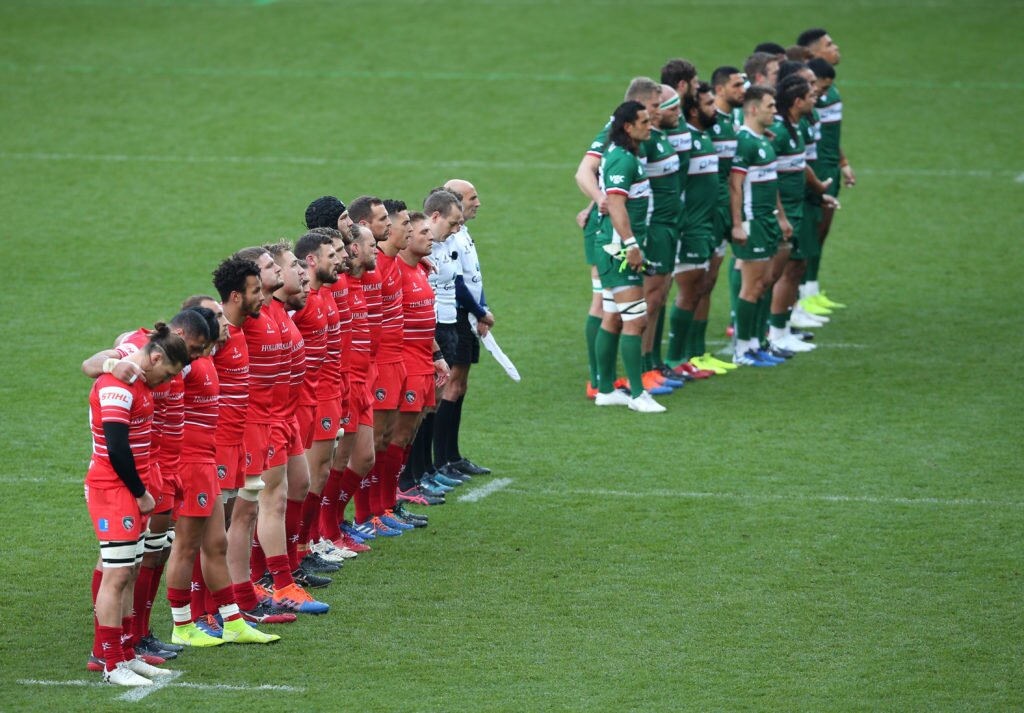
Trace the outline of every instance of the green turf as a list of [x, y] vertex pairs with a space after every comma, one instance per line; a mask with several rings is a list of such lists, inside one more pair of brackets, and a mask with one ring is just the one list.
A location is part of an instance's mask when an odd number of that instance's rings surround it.
[[[495, 333], [525, 378], [516, 386], [488, 359], [474, 371], [464, 422], [464, 451], [513, 483], [485, 499], [431, 510], [431, 529], [385, 543], [347, 567], [325, 596], [332, 613], [285, 628], [275, 648], [193, 651], [178, 662], [185, 683], [290, 685], [304, 692], [165, 689], [133, 705], [142, 709], [460, 710], [1020, 710], [1024, 705], [1021, 448], [1021, 233], [1024, 150], [1015, 133], [1024, 100], [1015, 52], [1022, 29], [1018, 2], [603, 2], [130, 2], [9, 2], [0, 5], [0, 193], [9, 284], [2, 296], [0, 411], [3, 419], [0, 575], [0, 710], [125, 710], [112, 689], [26, 686], [20, 679], [99, 680], [83, 668], [91, 637], [88, 584], [96, 549], [79, 488], [88, 458], [85, 381], [77, 364], [125, 329], [169, 315], [184, 295], [210, 289], [208, 274], [219, 259], [240, 246], [300, 233], [303, 208], [316, 195], [374, 193], [414, 201], [453, 175], [473, 180], [485, 202], [473, 227], [498, 323]], [[844, 143], [861, 183], [847, 191], [822, 266], [822, 284], [851, 306], [819, 334], [820, 350], [775, 370], [736, 373], [664, 398], [670, 413], [656, 417], [596, 409], [584, 399], [583, 318], [589, 287], [573, 217], [583, 202], [571, 179], [576, 162], [634, 74], [655, 74], [669, 56], [688, 56], [706, 79], [718, 64], [740, 64], [757, 41], [790, 42], [802, 28], [827, 26], [843, 50]], [[720, 342], [727, 299], [718, 291], [708, 335]], [[162, 601], [153, 618], [166, 635], [170, 617]]]

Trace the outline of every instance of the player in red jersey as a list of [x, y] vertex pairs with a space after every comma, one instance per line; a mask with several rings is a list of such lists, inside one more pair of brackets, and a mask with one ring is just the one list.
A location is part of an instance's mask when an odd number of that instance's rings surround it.
[[[330, 607], [316, 601], [294, 582], [288, 560], [285, 521], [285, 506], [287, 487], [285, 464], [289, 445], [286, 436], [291, 431], [283, 428], [282, 411], [290, 396], [292, 377], [292, 334], [282, 335], [280, 313], [285, 315], [283, 305], [275, 306], [272, 295], [283, 287], [282, 269], [264, 247], [242, 249], [236, 256], [255, 261], [260, 269], [265, 300], [258, 317], [247, 319], [243, 326], [249, 353], [249, 408], [244, 439], [246, 448], [246, 485], [241, 489], [232, 517], [244, 516], [250, 528], [254, 513], [259, 548], [253, 548], [256, 557], [250, 560], [251, 576], [260, 577], [266, 567], [273, 579], [273, 604], [277, 607], [303, 613], [325, 613]], [[236, 583], [237, 570], [232, 566], [232, 579]], [[280, 460], [279, 452], [283, 452], [284, 460]], [[265, 564], [259, 556], [265, 554]]]
[[[414, 436], [426, 409], [433, 407], [436, 402], [436, 385], [444, 381], [448, 374], [448, 367], [435, 339], [436, 318], [435, 313], [435, 296], [427, 278], [429, 267], [422, 261], [431, 254], [433, 239], [430, 222], [423, 212], [410, 213], [410, 237], [405, 248], [399, 254], [399, 268], [403, 279], [404, 341], [403, 356], [407, 373], [407, 383], [389, 448], [397, 449], [401, 452], [403, 465], [408, 459]], [[403, 466], [395, 475], [396, 480], [403, 479], [402, 483], [395, 482], [395, 489], [404, 501], [417, 504], [428, 504], [427, 500], [412, 477]], [[400, 504], [399, 515], [416, 526], [426, 525], [426, 518], [409, 512]]]
[[100, 547], [99, 577], [93, 577], [96, 632], [105, 681], [124, 686], [149, 686], [152, 677], [171, 674], [137, 659], [131, 644], [133, 589], [143, 551], [146, 521], [157, 503], [146, 484], [151, 466], [151, 435], [154, 406], [152, 390], [176, 376], [190, 359], [185, 340], [159, 322], [147, 335], [145, 344], [122, 359], [127, 363], [118, 370], [127, 382], [112, 374], [119, 361], [114, 357], [105, 358], [90, 396], [90, 424], [93, 452], [85, 482], [85, 498]]
[[[182, 372], [184, 383], [184, 432], [179, 470], [182, 493], [177, 515], [174, 539], [167, 567], [167, 595], [174, 624], [172, 643], [196, 647], [216, 646], [227, 642], [264, 644], [279, 640], [279, 636], [266, 634], [253, 628], [244, 620], [236, 602], [226, 562], [227, 543], [216, 461], [216, 432], [219, 408], [220, 386], [216, 367], [211, 357], [214, 349], [223, 348], [229, 336], [228, 323], [221, 306], [211, 296], [197, 295], [186, 300], [182, 307], [201, 313], [215, 337], [203, 356], [192, 361]], [[210, 589], [210, 597], [223, 622], [220, 638], [211, 635], [194, 625], [190, 592], [193, 569], [201, 560], [201, 573], [198, 578]]]
[[[146, 485], [157, 501], [145, 537], [143, 562], [134, 588], [134, 607], [130, 621], [133, 627], [130, 633], [133, 645], [152, 662], [175, 657], [175, 648], [156, 639], [149, 630], [149, 618], [169, 549], [168, 531], [177, 483], [177, 466], [180, 453], [180, 434], [183, 427], [183, 412], [182, 405], [183, 385], [180, 374], [153, 390], [154, 410], [150, 459], [152, 466], [148, 472]], [[84, 362], [82, 368], [87, 377], [98, 378], [103, 372], [103, 365], [110, 359], [123, 359], [149, 344], [149, 332], [143, 328], [120, 336], [114, 349], [100, 352]], [[185, 340], [190, 360], [201, 355], [210, 338], [205, 320], [191, 312], [181, 311], [169, 322], [170, 331]], [[98, 670], [101, 655], [97, 638], [89, 665], [90, 669]], [[127, 381], [136, 377], [129, 365], [120, 375]], [[94, 583], [99, 577], [99, 563], [94, 576]]]

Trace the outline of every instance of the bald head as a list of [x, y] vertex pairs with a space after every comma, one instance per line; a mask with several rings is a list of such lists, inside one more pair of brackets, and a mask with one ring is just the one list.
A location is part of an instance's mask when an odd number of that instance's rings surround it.
[[462, 179], [451, 179], [444, 184], [444, 188], [462, 195], [463, 220], [467, 221], [475, 218], [477, 211], [481, 204], [478, 194], [472, 183]]

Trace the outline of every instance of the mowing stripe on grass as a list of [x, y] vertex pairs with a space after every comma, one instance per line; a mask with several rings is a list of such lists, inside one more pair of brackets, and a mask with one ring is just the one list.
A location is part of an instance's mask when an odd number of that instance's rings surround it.
[[662, 489], [642, 491], [628, 491], [597, 489], [540, 489], [512, 488], [510, 492], [526, 495], [569, 497], [605, 497], [699, 499], [719, 499], [752, 502], [808, 502], [859, 503], [889, 505], [935, 506], [962, 507], [966, 506], [1007, 508], [1011, 509], [1024, 508], [1024, 502], [965, 498], [858, 496], [825, 494], [760, 494], [731, 492], [685, 491]]
[[169, 676], [163, 676], [153, 679], [153, 685], [149, 686], [133, 688], [118, 696], [118, 700], [132, 702], [136, 702], [144, 698], [162, 688], [166, 687], [176, 679], [183, 675], [183, 671], [175, 671]]
[[[244, 685], [192, 683], [174, 681], [185, 672], [176, 671], [173, 676], [161, 678], [155, 681], [154, 686], [137, 688], [125, 692], [117, 699], [135, 702], [164, 687], [184, 688], [207, 691], [245, 691], [249, 692], [266, 691], [275, 691], [299, 693], [304, 692], [306, 688], [284, 685], [277, 685], [269, 684], [248, 686]], [[54, 680], [21, 679], [17, 681], [20, 685], [33, 686], [56, 687], [101, 687], [116, 691], [111, 685], [101, 681], [87, 680], [68, 680], [62, 681]]]
[[476, 502], [492, 494], [509, 486], [514, 481], [510, 478], [499, 478], [491, 481], [482, 486], [471, 491], [457, 498], [461, 502]]

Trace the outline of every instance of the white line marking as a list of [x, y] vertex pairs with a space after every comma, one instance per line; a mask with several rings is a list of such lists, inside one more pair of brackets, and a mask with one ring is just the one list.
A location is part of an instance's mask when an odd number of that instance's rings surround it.
[[473, 490], [459, 497], [459, 502], [476, 502], [491, 494], [507, 487], [514, 481], [510, 478], [499, 478], [490, 481], [483, 486]]
[[[831, 343], [822, 341], [824, 342], [819, 343], [815, 342], [819, 348], [855, 349], [860, 349], [867, 348], [867, 345], [854, 343]], [[730, 347], [729, 352], [731, 355], [731, 343], [723, 340], [708, 340], [706, 343], [711, 346], [726, 346]]]
[[720, 499], [759, 502], [809, 502], [862, 503], [892, 505], [980, 506], [985, 507], [1024, 508], [1024, 502], [963, 498], [906, 497], [858, 496], [822, 494], [750, 494], [729, 492], [680, 491], [674, 490], [624, 491], [597, 489], [530, 489], [518, 488], [511, 491], [520, 494], [534, 494], [562, 496], [609, 497], [626, 497], [635, 498], [652, 497], [690, 499]]
[[251, 686], [220, 684], [203, 684], [182, 682], [171, 684], [176, 687], [209, 690], [253, 691], [273, 691], [296, 692], [304, 692], [305, 688], [285, 685], [267, 685]]
[[53, 681], [30, 679], [20, 679], [16, 682], [22, 685], [53, 686], [86, 686], [107, 687], [109, 684], [97, 681], [76, 680], [58, 681]]
[[153, 679], [153, 686], [136, 687], [129, 690], [116, 699], [130, 702], [137, 702], [160, 689], [169, 685], [176, 679], [183, 675], [183, 671], [175, 671], [169, 676], [163, 676]]
[[[151, 687], [138, 688], [132, 689], [119, 696], [119, 700], [136, 701], [157, 690], [164, 687], [172, 687], [214, 691], [263, 691], [304, 692], [306, 688], [283, 685], [256, 685], [252, 686], [221, 684], [209, 684], [182, 682], [175, 682], [184, 672], [176, 671], [174, 676], [162, 678]], [[20, 679], [16, 682], [22, 685], [27, 685], [51, 687], [101, 687], [116, 690], [108, 684], [101, 681], [77, 680], [58, 681], [54, 680]], [[129, 698], [129, 694], [140, 694], [133, 698]]]
[[52, 478], [33, 476], [24, 477], [14, 476], [0, 476], [0, 483], [42, 483], [59, 484], [63, 485], [68, 484], [84, 484], [84, 476], [81, 478]]

